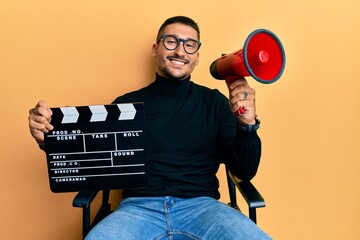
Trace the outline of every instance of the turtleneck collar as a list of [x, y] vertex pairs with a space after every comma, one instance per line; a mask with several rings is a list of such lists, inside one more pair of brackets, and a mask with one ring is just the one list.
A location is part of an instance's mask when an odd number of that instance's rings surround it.
[[153, 85], [153, 89], [159, 94], [169, 96], [174, 96], [178, 97], [179, 96], [183, 96], [188, 93], [190, 86], [190, 76], [183, 80], [179, 80], [169, 79], [161, 76], [156, 73], [156, 77], [154, 83], [151, 85]]

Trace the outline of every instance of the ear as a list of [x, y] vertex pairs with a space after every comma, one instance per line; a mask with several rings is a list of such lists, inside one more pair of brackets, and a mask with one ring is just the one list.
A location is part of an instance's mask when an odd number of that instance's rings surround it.
[[154, 57], [154, 59], [157, 55], [158, 44], [154, 43], [156, 44], [153, 44], [152, 49], [152, 57]]

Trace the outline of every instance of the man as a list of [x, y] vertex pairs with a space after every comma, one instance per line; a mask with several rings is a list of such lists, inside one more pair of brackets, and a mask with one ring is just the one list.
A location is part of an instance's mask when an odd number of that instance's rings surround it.
[[[124, 199], [116, 211], [108, 216], [89, 233], [86, 239], [122, 239], [126, 240], [153, 239], [193, 239], [204, 240], [237, 239], [271, 239], [258, 228], [254, 223], [241, 213], [216, 200], [220, 197], [216, 175], [220, 163], [224, 163], [241, 179], [248, 180], [255, 176], [259, 164], [261, 152], [261, 142], [256, 132], [259, 123], [256, 119], [255, 102], [255, 92], [243, 78], [228, 84], [229, 100], [217, 90], [212, 90], [194, 83], [189, 78], [199, 60], [200, 32], [197, 24], [189, 17], [177, 16], [167, 19], [160, 27], [156, 41], [152, 48], [152, 55], [157, 63], [155, 81], [145, 88], [126, 94], [115, 99], [114, 103], [131, 102], [144, 102], [145, 106], [147, 146], [149, 169], [149, 187], [138, 189], [124, 189], [123, 194]], [[35, 108], [30, 110], [29, 123], [31, 133], [43, 149], [44, 133], [54, 129], [50, 122], [52, 112], [44, 101], [40, 101]], [[240, 107], [246, 111], [240, 115], [234, 114]]]

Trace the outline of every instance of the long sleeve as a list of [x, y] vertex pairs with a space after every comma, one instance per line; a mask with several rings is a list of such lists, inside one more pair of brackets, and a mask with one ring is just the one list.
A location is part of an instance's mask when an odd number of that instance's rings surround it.
[[229, 157], [225, 163], [234, 175], [235, 174], [239, 179], [246, 180], [250, 180], [256, 175], [258, 167], [260, 162], [261, 154], [261, 141], [259, 137], [256, 132], [242, 132], [239, 130], [233, 145], [231, 153]]
[[240, 129], [236, 118], [230, 110], [228, 106], [228, 100], [225, 96], [219, 99], [219, 108], [217, 112], [219, 119], [219, 126], [218, 143], [221, 153], [223, 161], [230, 170], [234, 174], [240, 179], [245, 180], [250, 180], [255, 176], [260, 162], [261, 154], [261, 141], [256, 131], [250, 132], [243, 131]]

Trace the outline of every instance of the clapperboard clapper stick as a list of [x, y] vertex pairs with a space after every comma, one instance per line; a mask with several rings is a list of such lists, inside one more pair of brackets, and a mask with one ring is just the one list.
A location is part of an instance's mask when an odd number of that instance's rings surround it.
[[144, 103], [124, 103], [120, 104], [51, 108], [53, 113], [51, 122], [55, 129], [45, 135], [46, 152], [50, 185], [51, 192], [69, 192], [106, 189], [133, 188], [145, 187], [148, 182], [147, 164], [145, 144], [144, 111]]

